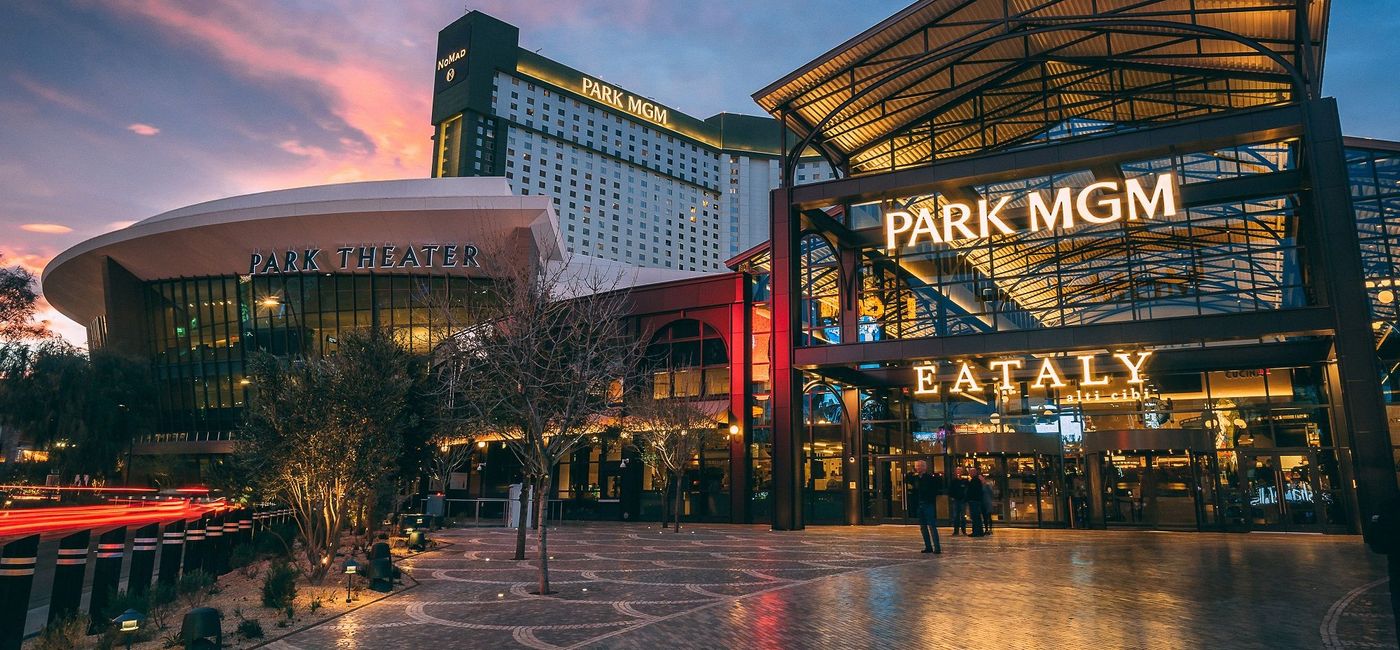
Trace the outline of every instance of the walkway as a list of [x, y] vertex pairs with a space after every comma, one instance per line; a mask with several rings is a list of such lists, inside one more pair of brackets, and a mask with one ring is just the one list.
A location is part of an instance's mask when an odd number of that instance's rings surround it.
[[439, 537], [454, 546], [404, 563], [421, 585], [403, 594], [271, 644], [272, 649], [356, 647], [495, 648], [866, 648], [873, 647], [980, 648], [1378, 648], [1396, 648], [1382, 559], [1367, 553], [1359, 538], [1298, 535], [1000, 530], [984, 539], [944, 537], [943, 555], [918, 554], [917, 529], [906, 527], [815, 527], [799, 533], [777, 533], [758, 526], [697, 525], [674, 535], [641, 524], [571, 524], [551, 531], [553, 597], [531, 596], [536, 572], [531, 563], [510, 561], [513, 531], [486, 529], [444, 531]]

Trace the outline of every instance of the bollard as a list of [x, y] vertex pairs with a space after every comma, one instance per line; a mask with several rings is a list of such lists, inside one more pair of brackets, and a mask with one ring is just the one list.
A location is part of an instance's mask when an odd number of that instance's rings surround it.
[[187, 521], [185, 531], [185, 540], [184, 559], [182, 569], [182, 574], [188, 574], [203, 567], [203, 555], [205, 551], [205, 522], [203, 518]]
[[95, 632], [104, 628], [109, 618], [106, 610], [109, 599], [118, 587], [123, 561], [127, 528], [123, 526], [103, 533], [98, 540], [92, 583], [89, 611], [91, 621], [90, 630]]
[[85, 530], [66, 536], [60, 540], [54, 575], [47, 621], [50, 624], [77, 613], [80, 605], [90, 541], [90, 531]]
[[136, 595], [147, 593], [151, 585], [156, 555], [159, 528], [159, 524], [151, 524], [137, 529], [133, 535], [132, 549], [127, 591]]
[[181, 570], [185, 546], [185, 523], [182, 519], [166, 524], [162, 537], [159, 562], [158, 582], [162, 585], [172, 586], [176, 584]]
[[32, 535], [11, 541], [0, 548], [0, 650], [17, 650], [21, 648], [32, 588], [40, 536]]
[[250, 544], [253, 540], [253, 525], [252, 520], [253, 514], [250, 509], [246, 508], [239, 511], [238, 524], [238, 544]]
[[202, 568], [209, 576], [220, 576], [223, 572], [224, 559], [226, 556], [226, 539], [224, 535], [224, 514], [211, 514], [206, 521]]

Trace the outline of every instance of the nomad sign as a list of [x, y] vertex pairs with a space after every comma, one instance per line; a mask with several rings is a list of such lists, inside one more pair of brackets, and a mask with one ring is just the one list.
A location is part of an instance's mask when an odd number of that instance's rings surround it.
[[1162, 216], [1174, 216], [1178, 210], [1176, 186], [1172, 173], [1125, 180], [1121, 185], [1114, 180], [1090, 184], [1074, 193], [1070, 188], [1060, 188], [1051, 192], [1031, 192], [1024, 196], [1028, 209], [1027, 225], [1015, 229], [1003, 219], [1001, 212], [1016, 196], [1003, 196], [992, 202], [985, 199], [977, 200], [976, 205], [955, 201], [945, 202], [937, 216], [926, 207], [916, 211], [888, 211], [883, 219], [888, 251], [930, 243], [949, 243], [962, 240], [985, 238], [995, 235], [1015, 235], [1025, 231], [1036, 232], [1041, 230], [1070, 229], [1082, 224], [1106, 224], [1124, 220], [1149, 220]]
[[[994, 384], [997, 391], [1011, 391], [1017, 384], [1016, 376], [1033, 370], [1036, 374], [1030, 386], [1059, 388], [1067, 386], [1066, 379], [1077, 379], [1080, 387], [1107, 386], [1111, 380], [1109, 376], [1100, 374], [1097, 368], [1100, 361], [1096, 355], [1071, 356], [1073, 363], [1066, 362], [1063, 367], [1050, 357], [1040, 359], [1039, 363], [1028, 366], [1025, 358], [996, 359], [988, 363], [985, 376], [979, 367], [965, 361], [958, 363], [957, 373], [951, 378], [939, 376], [937, 365], [916, 366], [915, 395], [937, 395], [946, 388], [946, 393], [981, 393], [985, 384]], [[1136, 386], [1144, 383], [1142, 370], [1151, 350], [1132, 353], [1114, 353], [1112, 363], [1128, 373], [1127, 384]]]
[[375, 246], [345, 246], [337, 248], [332, 252], [323, 252], [321, 248], [275, 249], [250, 253], [248, 275], [261, 275], [303, 273], [337, 270], [432, 269], [479, 268], [479, 248], [470, 244], [431, 244], [402, 246], [386, 244]]
[[583, 76], [582, 83], [582, 90], [584, 94], [604, 103], [663, 125], [668, 124], [669, 114], [668, 109], [643, 98], [639, 98], [622, 90], [599, 81]]

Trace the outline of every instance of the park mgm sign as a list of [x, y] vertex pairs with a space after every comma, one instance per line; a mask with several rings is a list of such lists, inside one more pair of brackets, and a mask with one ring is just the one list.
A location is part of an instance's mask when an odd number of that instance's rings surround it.
[[[984, 199], [977, 200], [975, 207], [967, 202], [945, 201], [936, 217], [930, 209], [885, 211], [882, 219], [887, 250], [891, 252], [924, 244], [946, 244], [995, 236], [1014, 237], [1026, 232], [1036, 233], [1042, 230], [1070, 230], [1081, 224], [1102, 225], [1122, 221], [1136, 221], [1175, 216], [1178, 211], [1176, 182], [1171, 172], [1128, 179], [1121, 184], [1112, 180], [1093, 183], [1075, 192], [1066, 186], [1050, 192], [1034, 191], [1021, 196], [1003, 195], [994, 202]], [[1009, 225], [1000, 212], [1013, 201], [1029, 206], [1025, 224]]]
[[472, 244], [437, 244], [405, 245], [388, 244], [376, 245], [340, 246], [332, 252], [312, 247], [287, 247], [253, 251], [248, 258], [248, 275], [266, 275], [322, 272], [334, 269], [342, 271], [357, 270], [460, 269], [481, 267], [478, 257], [480, 249]]
[[582, 94], [602, 103], [663, 126], [668, 126], [669, 118], [669, 109], [646, 99], [638, 97], [609, 84], [584, 76], [581, 82], [581, 88]]

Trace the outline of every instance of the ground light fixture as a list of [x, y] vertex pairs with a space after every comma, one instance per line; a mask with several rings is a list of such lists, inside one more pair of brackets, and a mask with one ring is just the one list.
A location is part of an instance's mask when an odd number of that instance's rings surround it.
[[358, 573], [359, 564], [352, 558], [347, 558], [343, 566], [347, 581], [347, 593], [346, 604], [351, 603], [351, 584], [352, 576]]
[[119, 632], [125, 637], [126, 647], [129, 650], [132, 646], [134, 638], [140, 629], [145, 620], [145, 616], [141, 613], [134, 609], [129, 609], [124, 612], [112, 620], [112, 623], [118, 626]]

